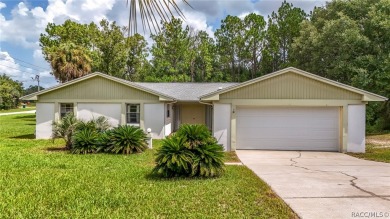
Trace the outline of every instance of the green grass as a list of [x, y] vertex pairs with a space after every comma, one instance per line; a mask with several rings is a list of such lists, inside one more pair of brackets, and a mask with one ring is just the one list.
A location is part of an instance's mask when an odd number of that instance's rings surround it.
[[232, 152], [225, 152], [225, 162], [241, 162], [237, 155], [236, 156], [236, 152], [234, 151], [230, 151]]
[[[149, 175], [154, 165], [154, 150], [148, 150], [144, 153], [126, 156], [122, 155], [101, 154], [85, 155], [74, 155], [61, 150], [64, 141], [38, 140], [33, 139], [35, 115], [31, 114], [0, 117], [0, 218], [295, 218], [296, 216], [282, 200], [275, 195], [271, 189], [252, 172], [244, 166], [228, 166], [225, 175], [219, 178], [209, 179], [186, 179], [182, 178], [164, 179], [155, 178]], [[155, 141], [153, 146], [158, 147], [159, 142]]]
[[20, 108], [5, 110], [0, 110], [0, 114], [3, 113], [15, 112], [19, 112], [28, 111], [35, 110], [36, 108], [37, 107], [33, 106], [32, 107]]
[[347, 153], [350, 155], [359, 158], [363, 159], [376, 161], [390, 163], [390, 133], [386, 134], [379, 134], [371, 135], [367, 136], [366, 141], [367, 142], [366, 149], [366, 153]]

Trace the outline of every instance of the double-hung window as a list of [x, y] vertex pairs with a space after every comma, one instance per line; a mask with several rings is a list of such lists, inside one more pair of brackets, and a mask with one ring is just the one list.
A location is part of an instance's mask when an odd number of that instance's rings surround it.
[[62, 118], [66, 116], [66, 115], [70, 113], [74, 113], [74, 104], [72, 103], [61, 103], [60, 106], [60, 118]]
[[127, 104], [126, 107], [126, 123], [129, 125], [139, 126], [140, 124], [140, 104]]

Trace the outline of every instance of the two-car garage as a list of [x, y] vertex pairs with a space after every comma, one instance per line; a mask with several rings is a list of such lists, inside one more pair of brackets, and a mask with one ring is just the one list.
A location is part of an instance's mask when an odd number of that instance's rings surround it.
[[237, 126], [236, 130], [237, 136], [237, 149], [254, 149], [277, 150], [302, 150], [325, 151], [339, 151], [340, 145], [340, 107], [237, 107], [236, 114]]

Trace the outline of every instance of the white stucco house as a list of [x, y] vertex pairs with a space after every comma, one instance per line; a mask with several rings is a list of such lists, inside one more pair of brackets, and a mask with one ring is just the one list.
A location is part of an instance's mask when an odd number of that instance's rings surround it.
[[94, 73], [21, 98], [23, 100], [37, 100], [36, 138], [41, 139], [51, 138], [52, 123], [71, 111], [79, 118], [86, 120], [103, 115], [108, 118], [112, 126], [129, 124], [145, 129], [151, 128], [153, 137], [158, 139], [167, 136], [184, 123], [207, 125], [219, 142], [229, 151], [239, 149], [300, 150], [354, 152], [365, 152], [365, 106], [370, 101], [386, 101], [387, 98], [306, 72], [295, 68], [290, 67], [243, 83], [141, 83], [128, 81], [100, 73]]

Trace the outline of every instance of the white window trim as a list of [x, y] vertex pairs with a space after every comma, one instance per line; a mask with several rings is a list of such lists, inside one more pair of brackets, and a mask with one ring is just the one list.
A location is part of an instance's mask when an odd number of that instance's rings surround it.
[[[132, 125], [130, 126], [140, 127], [141, 117], [140, 119], [141, 115], [141, 104], [139, 103], [126, 103], [125, 112], [126, 125]], [[129, 108], [128, 107], [130, 106], [133, 105], [137, 106], [137, 112], [135, 112], [136, 113], [138, 113], [138, 118], [139, 122], [137, 123], [128, 123], [128, 114], [130, 113], [134, 113], [134, 112], [129, 112]]]

